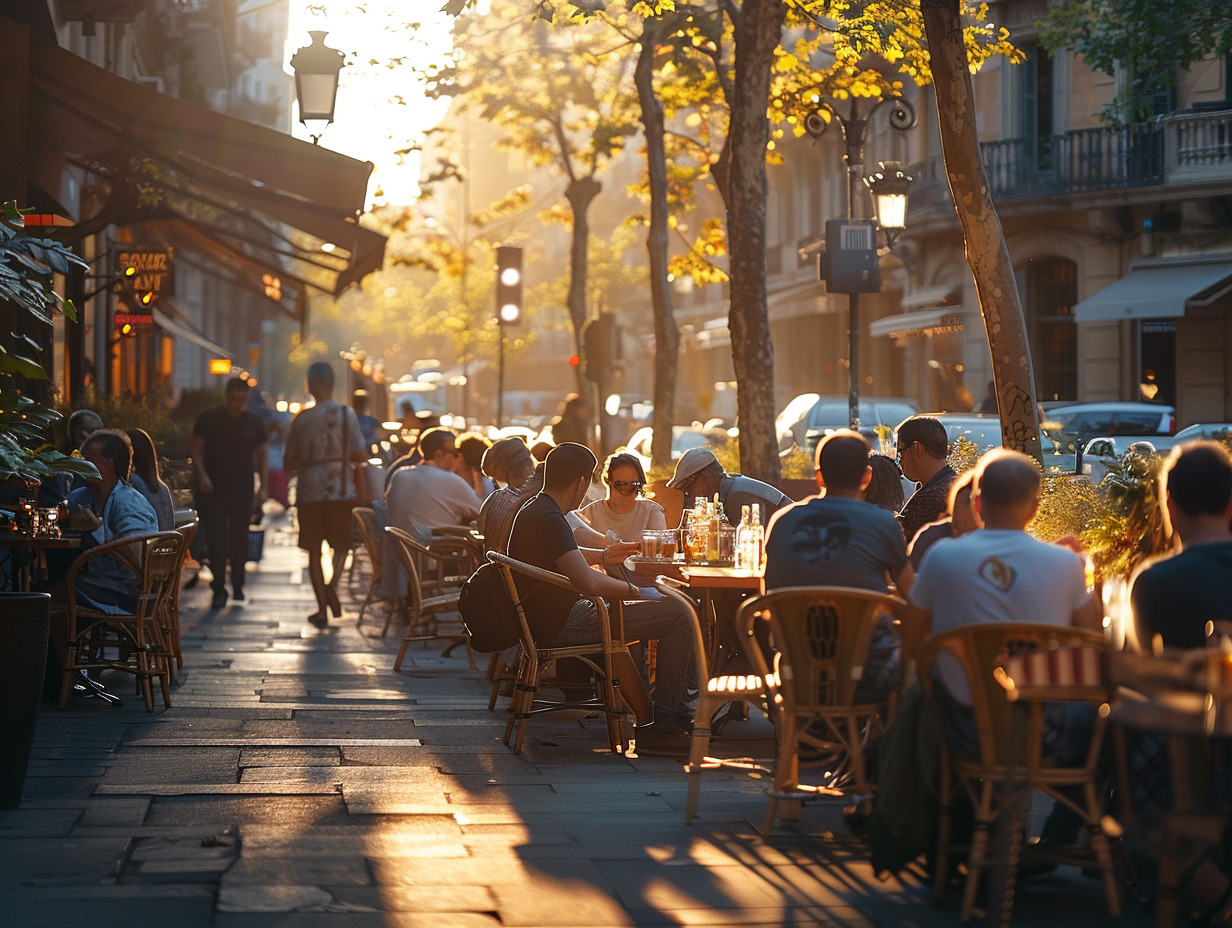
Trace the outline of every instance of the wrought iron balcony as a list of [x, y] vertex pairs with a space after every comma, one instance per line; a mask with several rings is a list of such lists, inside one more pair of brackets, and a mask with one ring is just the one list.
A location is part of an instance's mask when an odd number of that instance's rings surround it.
[[[1075, 194], [1173, 184], [1218, 181], [1232, 182], [1232, 110], [1175, 113], [1148, 124], [1075, 130], [1048, 138], [1019, 138], [981, 143], [981, 154], [994, 200]], [[910, 168], [918, 180], [911, 192], [910, 213], [919, 215], [952, 210], [950, 194], [939, 162], [923, 162]]]

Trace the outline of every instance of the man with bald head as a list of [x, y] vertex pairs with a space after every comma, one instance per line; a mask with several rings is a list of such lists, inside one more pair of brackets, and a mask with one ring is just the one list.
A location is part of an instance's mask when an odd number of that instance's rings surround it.
[[[915, 633], [934, 634], [968, 624], [996, 622], [1021, 622], [1101, 628], [1102, 606], [1086, 589], [1082, 558], [1069, 549], [1034, 539], [1025, 529], [1038, 510], [1041, 479], [1039, 470], [1030, 457], [1000, 448], [983, 455], [977, 466], [971, 504], [984, 527], [960, 537], [938, 541], [925, 553], [909, 597], [914, 607]], [[964, 680], [954, 696], [963, 699], [966, 689]]]

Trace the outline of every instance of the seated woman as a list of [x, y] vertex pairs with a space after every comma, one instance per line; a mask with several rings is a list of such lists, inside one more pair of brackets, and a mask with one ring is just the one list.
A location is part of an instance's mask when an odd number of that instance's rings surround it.
[[624, 542], [640, 542], [643, 531], [667, 529], [665, 509], [656, 502], [642, 498], [641, 493], [646, 481], [642, 465], [638, 458], [628, 453], [618, 452], [607, 458], [603, 472], [603, 481], [607, 489], [607, 496], [588, 505], [578, 511], [580, 518], [597, 531], [603, 533], [613, 531]]
[[156, 514], [159, 531], [168, 531], [174, 529], [174, 506], [169, 488], [160, 478], [157, 453], [151, 437], [141, 428], [125, 430], [132, 444], [132, 468], [129, 481], [133, 488], [139, 491], [150, 504]]
[[456, 447], [460, 454], [454, 472], [466, 480], [480, 500], [485, 500], [496, 488], [496, 482], [483, 471], [482, 465], [485, 453], [492, 447], [492, 442], [476, 432], [467, 432], [457, 438]]

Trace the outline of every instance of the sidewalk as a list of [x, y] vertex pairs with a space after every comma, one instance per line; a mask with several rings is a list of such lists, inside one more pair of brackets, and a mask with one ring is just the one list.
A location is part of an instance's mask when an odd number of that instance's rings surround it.
[[[44, 706], [22, 808], [0, 814], [0, 925], [20, 928], [145, 925], [184, 928], [431, 926], [435, 928], [744, 925], [955, 926], [957, 899], [937, 908], [919, 879], [878, 881], [842, 822], [839, 800], [811, 804], [799, 823], [780, 825], [768, 843], [759, 839], [766, 781], [718, 771], [705, 775], [698, 821], [684, 826], [685, 781], [678, 761], [608, 755], [602, 719], [558, 712], [530, 720], [522, 757], [502, 744], [505, 713], [487, 711], [488, 683], [459, 650], [448, 659], [414, 644], [401, 674], [391, 672], [401, 631], [395, 624], [386, 640], [366, 637], [354, 628], [358, 602], [344, 598], [345, 614], [320, 633], [306, 622], [314, 602], [285, 521], [269, 530], [261, 570], [248, 578], [249, 602], [210, 613], [207, 584], [183, 593], [184, 663], [169, 711], [146, 714], [125, 677], [108, 677], [123, 706], [78, 699], [66, 711]], [[1018, 892], [1016, 926], [1111, 925], [1098, 882], [1062, 870]], [[729, 726], [715, 751], [767, 758], [772, 748], [769, 725], [761, 718]], [[1150, 918], [1129, 902], [1121, 925], [1146, 926]]]

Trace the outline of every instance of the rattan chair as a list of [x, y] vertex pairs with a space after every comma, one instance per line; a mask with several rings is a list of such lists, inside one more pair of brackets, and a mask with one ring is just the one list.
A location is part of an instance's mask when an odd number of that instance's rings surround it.
[[177, 526], [173, 529], [185, 537], [179, 564], [175, 567], [176, 579], [171, 596], [165, 603], [161, 618], [163, 638], [170, 653], [171, 660], [170, 669], [173, 677], [183, 666], [179, 604], [182, 585], [181, 580], [184, 566], [189, 556], [191, 546], [199, 529], [199, 520], [195, 517], [189, 522]]
[[432, 596], [425, 596], [421, 583], [418, 562], [421, 556], [431, 557], [431, 550], [397, 526], [386, 526], [385, 531], [395, 542], [396, 549], [407, 574], [405, 593], [399, 607], [406, 617], [406, 629], [394, 665], [394, 671], [400, 671], [410, 644], [414, 641], [424, 642], [444, 638], [451, 642], [443, 653], [447, 655], [459, 644], [465, 644], [470, 665], [476, 667], [465, 631], [441, 633], [437, 617], [439, 613], [457, 611], [460, 589], [460, 585]]
[[384, 574], [384, 559], [381, 544], [381, 538], [377, 535], [375, 511], [369, 507], [357, 507], [352, 510], [354, 532], [360, 539], [371, 566], [371, 575], [365, 598], [360, 607], [355, 627], [360, 628], [367, 608], [380, 603], [386, 605], [386, 617], [380, 633], [381, 638], [386, 635], [394, 612], [399, 606], [398, 601], [383, 592]]
[[[791, 587], [743, 602], [735, 620], [756, 678], [781, 682], [772, 693], [772, 705], [778, 717], [779, 748], [763, 831], [767, 836], [774, 824], [781, 800], [791, 803], [787, 813], [794, 818], [799, 802], [848, 791], [866, 794], [874, 790], [865, 770], [864, 748], [882, 730], [893, 707], [896, 688], [873, 696], [858, 693], [877, 623], [885, 616], [895, 615], [906, 603], [896, 597], [861, 589], [838, 587]], [[772, 672], [761, 649], [751, 637], [757, 619], [769, 620], [778, 665]], [[817, 784], [800, 783], [800, 745], [808, 747], [821, 774]]]
[[[91, 549], [77, 558], [70, 568], [67, 579], [67, 605], [68, 639], [63, 662], [60, 707], [65, 708], [79, 670], [112, 669], [135, 674], [148, 713], [153, 711], [152, 678], [159, 678], [164, 707], [171, 707], [169, 683], [171, 652], [163, 634], [163, 621], [179, 583], [179, 570], [183, 563], [186, 542], [183, 534], [171, 531], [115, 540]], [[132, 613], [115, 615], [102, 612], [79, 600], [75, 585], [79, 573], [90, 563], [109, 556], [132, 570], [139, 582], [137, 604]]]
[[[998, 878], [989, 893], [990, 905], [1000, 909], [993, 923], [1005, 924], [1011, 911], [1019, 858], [1024, 845], [1030, 790], [1038, 789], [1080, 815], [1091, 836], [1088, 848], [1049, 849], [1049, 862], [1075, 862], [1101, 871], [1110, 914], [1120, 915], [1120, 898], [1110, 842], [1104, 828], [1103, 775], [1098, 767], [1106, 723], [1106, 712], [1095, 711], [1094, 731], [1082, 765], [1064, 768], [1042, 755], [1046, 701], [1106, 704], [1113, 694], [1104, 670], [1106, 642], [1099, 632], [1074, 627], [1005, 622], [963, 626], [939, 634], [926, 643], [919, 657], [920, 678], [927, 694], [937, 687], [940, 660], [964, 675], [971, 692], [971, 711], [978, 744], [978, 759], [961, 758], [946, 743], [941, 751], [940, 806], [934, 896], [940, 902], [948, 884], [951, 857], [958, 849], [951, 843], [952, 796], [961, 785], [975, 805], [975, 828], [968, 854], [960, 918], [965, 923], [974, 911], [981, 875], [1000, 863]], [[1000, 819], [1000, 848], [994, 847], [991, 836]], [[1010, 696], [1024, 707], [1015, 712]], [[1052, 665], [1059, 672], [1041, 673]]]
[[[650, 703], [635, 661], [622, 637], [620, 626], [613, 630], [607, 602], [601, 597], [591, 597], [578, 591], [564, 575], [537, 567], [496, 552], [489, 552], [488, 557], [499, 565], [518, 616], [521, 648], [513, 698], [509, 708], [504, 743], [508, 745], [516, 730], [513, 748], [516, 754], [521, 752], [527, 722], [531, 716], [547, 711], [566, 709], [599, 709], [604, 712], [610, 749], [615, 753], [624, 753], [628, 740], [625, 729], [626, 704], [643, 723], [651, 721]], [[561, 647], [547, 647], [535, 641], [523, 601], [515, 582], [515, 574], [542, 583], [554, 585], [588, 599], [596, 606], [599, 623], [599, 639], [592, 642]], [[578, 658], [593, 670], [597, 693], [589, 698], [549, 702], [537, 698], [545, 673], [555, 662], [565, 658]]]
[[[667, 597], [677, 602], [692, 620], [696, 665], [699, 669], [699, 689], [692, 731], [690, 755], [684, 769], [688, 779], [688, 788], [685, 821], [688, 825], [696, 817], [699, 801], [702, 770], [726, 765], [742, 769], [767, 772], [751, 758], [725, 760], [710, 756], [709, 751], [715, 716], [723, 706], [735, 702], [748, 703], [761, 709], [776, 724], [779, 715], [769, 709], [772, 693], [776, 692], [780, 682], [775, 672], [766, 680], [756, 674], [722, 674], [714, 677], [703, 671], [708, 665], [708, 649], [707, 638], [694, 601], [681, 591], [686, 585], [682, 581], [666, 576], [658, 576], [655, 587]], [[741, 640], [753, 634], [750, 628]]]

